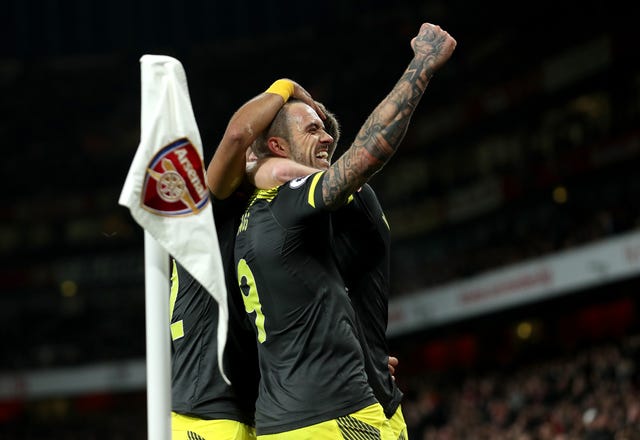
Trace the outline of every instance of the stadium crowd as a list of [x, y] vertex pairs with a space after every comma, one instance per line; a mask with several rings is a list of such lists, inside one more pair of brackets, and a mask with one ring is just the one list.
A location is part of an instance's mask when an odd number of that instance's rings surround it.
[[640, 360], [640, 335], [635, 334], [620, 341], [601, 344], [572, 353], [515, 367], [510, 371], [499, 368], [447, 377], [447, 374], [425, 374], [412, 378], [406, 386], [413, 391], [405, 399], [403, 405], [410, 431], [410, 438], [416, 440], [446, 440], [463, 439], [486, 440], [630, 440], [640, 438], [640, 372], [637, 367]]

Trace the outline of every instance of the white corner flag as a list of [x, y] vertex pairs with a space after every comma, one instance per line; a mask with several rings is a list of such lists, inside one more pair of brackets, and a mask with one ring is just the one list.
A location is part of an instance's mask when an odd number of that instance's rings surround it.
[[[133, 218], [145, 231], [145, 279], [160, 271], [149, 270], [150, 260], [158, 260], [157, 255], [150, 255], [149, 248], [156, 248], [173, 256], [213, 297], [219, 305], [219, 316], [217, 334], [219, 368], [223, 378], [229, 383], [223, 369], [223, 352], [226, 344], [228, 319], [227, 298], [224, 273], [205, 176], [201, 140], [190, 100], [185, 72], [180, 62], [172, 57], [155, 55], [143, 55], [141, 59], [141, 133], [140, 142], [124, 184], [118, 203], [129, 208]], [[156, 285], [159, 291], [149, 292], [151, 284], [146, 281], [147, 299], [154, 295], [167, 303], [166, 312], [161, 318], [164, 325], [162, 336], [169, 347], [169, 322], [168, 309], [169, 295], [168, 258], [159, 259], [166, 267]], [[147, 373], [154, 367], [147, 358]]]

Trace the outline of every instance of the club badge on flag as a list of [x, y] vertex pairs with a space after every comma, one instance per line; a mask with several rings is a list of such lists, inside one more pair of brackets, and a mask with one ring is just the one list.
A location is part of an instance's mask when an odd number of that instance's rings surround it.
[[156, 55], [145, 55], [140, 59], [142, 87], [140, 143], [127, 176], [119, 201], [121, 205], [128, 207], [134, 220], [143, 228], [205, 288], [219, 304], [219, 314], [217, 334], [219, 369], [224, 379], [229, 382], [223, 370], [223, 353], [226, 343], [228, 319], [227, 297], [223, 268], [210, 200], [205, 178], [201, 140], [189, 96], [185, 72], [180, 62], [172, 57]]
[[209, 200], [201, 158], [197, 150], [188, 139], [182, 138], [163, 148], [155, 155], [148, 167], [142, 191], [142, 204], [144, 208], [156, 214], [169, 216], [194, 214], [198, 212], [206, 206]]

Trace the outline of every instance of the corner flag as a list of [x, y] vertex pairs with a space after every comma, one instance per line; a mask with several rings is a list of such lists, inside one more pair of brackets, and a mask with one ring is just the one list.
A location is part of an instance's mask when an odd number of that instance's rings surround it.
[[[128, 207], [134, 220], [145, 230], [145, 258], [149, 259], [146, 239], [149, 234], [166, 252], [174, 257], [217, 301], [219, 308], [219, 316], [217, 334], [219, 368], [223, 378], [229, 382], [224, 373], [222, 359], [226, 342], [228, 318], [227, 297], [220, 252], [204, 170], [201, 139], [191, 105], [184, 69], [179, 61], [171, 57], [155, 55], [144, 55], [141, 59], [141, 133], [140, 142], [124, 184], [118, 204]], [[146, 293], [160, 296], [169, 303], [169, 280], [168, 276], [163, 280], [167, 290]], [[169, 314], [161, 316], [166, 324], [167, 345], [169, 336]], [[149, 271], [145, 270], [145, 277], [150, 277]]]

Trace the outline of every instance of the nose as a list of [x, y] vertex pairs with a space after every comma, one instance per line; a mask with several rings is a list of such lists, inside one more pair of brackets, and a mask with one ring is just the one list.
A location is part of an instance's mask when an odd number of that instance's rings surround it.
[[323, 144], [330, 144], [332, 143], [334, 139], [333, 138], [330, 134], [323, 130], [320, 138], [320, 142]]

